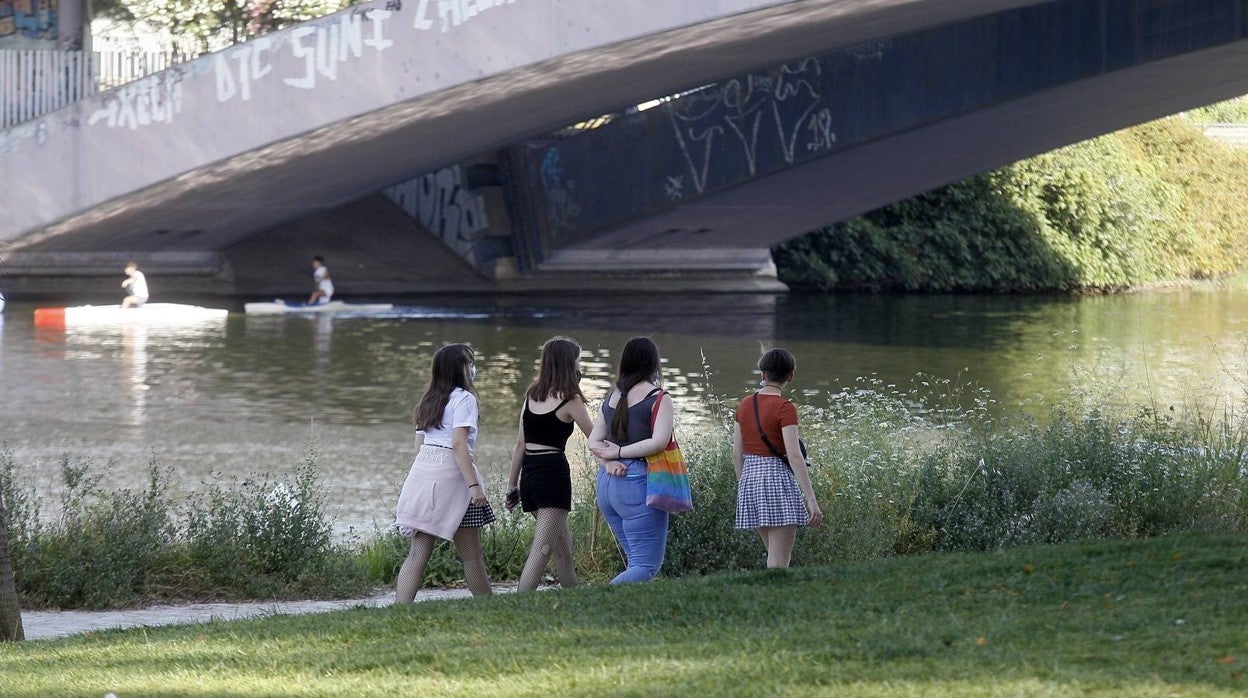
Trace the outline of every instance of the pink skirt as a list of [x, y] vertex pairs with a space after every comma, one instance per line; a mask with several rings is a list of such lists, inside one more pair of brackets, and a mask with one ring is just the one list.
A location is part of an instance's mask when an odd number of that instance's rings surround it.
[[[419, 532], [424, 532], [446, 540], [452, 539], [464, 518], [470, 502], [470, 493], [457, 465], [452, 450], [423, 444], [414, 460], [400, 494], [396, 512], [396, 526], [402, 535], [410, 537]], [[476, 472], [477, 481], [481, 482], [480, 473]]]

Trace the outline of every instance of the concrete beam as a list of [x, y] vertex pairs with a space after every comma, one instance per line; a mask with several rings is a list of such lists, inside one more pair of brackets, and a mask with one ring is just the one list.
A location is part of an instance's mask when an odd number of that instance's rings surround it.
[[806, 53], [1034, 3], [1030, 0], [693, 0], [659, 4], [644, 0], [505, 0], [474, 17], [428, 14], [438, 3], [415, 0], [391, 11], [379, 0], [209, 56], [0, 133], [0, 240], [29, 247], [44, 241], [58, 249], [104, 249], [156, 240], [157, 230], [183, 237], [172, 249], [221, 249], [260, 231], [334, 207], [404, 179], [572, 122]]

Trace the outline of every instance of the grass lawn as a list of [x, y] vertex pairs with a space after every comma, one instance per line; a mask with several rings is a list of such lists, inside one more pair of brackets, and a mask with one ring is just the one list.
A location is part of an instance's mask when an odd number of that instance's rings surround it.
[[1181, 535], [1143, 541], [1072, 544], [964, 554], [935, 554], [817, 568], [721, 575], [615, 588], [597, 587], [301, 616], [144, 630], [112, 631], [75, 638], [0, 646], [0, 696], [272, 695], [476, 696], [647, 695], [911, 695], [938, 696], [1006, 695], [1243, 696], [1248, 686], [1248, 536]]

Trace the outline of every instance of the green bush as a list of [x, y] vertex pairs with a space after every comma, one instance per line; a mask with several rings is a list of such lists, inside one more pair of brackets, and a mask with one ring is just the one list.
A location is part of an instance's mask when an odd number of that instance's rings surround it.
[[[61, 515], [49, 525], [41, 526], [33, 518], [18, 518], [9, 529], [12, 562], [18, 573], [19, 591], [35, 602], [65, 606], [103, 607], [129, 605], [139, 600], [157, 572], [165, 541], [171, 538], [174, 527], [168, 504], [166, 475], [152, 465], [147, 490], [137, 493], [126, 490], [108, 493], [100, 490], [98, 478], [90, 475], [92, 462], [71, 460], [67, 455], [61, 459], [60, 469], [65, 488], [61, 498]], [[34, 511], [20, 506], [9, 514], [13, 517], [27, 517]]]
[[4, 450], [0, 455], [0, 495], [5, 497], [12, 557], [18, 588], [27, 605], [102, 608], [170, 598], [260, 598], [356, 595], [365, 592], [368, 583], [365, 563], [359, 552], [332, 542], [322, 494], [311, 455], [289, 483], [262, 478], [245, 481], [231, 490], [214, 485], [180, 503], [169, 497], [168, 476], [154, 462], [144, 491], [104, 491], [92, 471], [99, 464], [62, 457], [61, 474], [64, 487], [57, 515], [46, 521], [27, 492], [15, 480], [12, 454]]
[[1008, 292], [1117, 290], [1146, 284], [1232, 274], [1243, 267], [1248, 226], [1248, 179], [1243, 176], [1248, 154], [1210, 141], [1191, 122], [1173, 117], [1093, 139], [1015, 163], [833, 225], [779, 245], [773, 250], [780, 278], [795, 288], [864, 291], [969, 291]]
[[275, 590], [300, 581], [321, 565], [332, 555], [331, 522], [325, 511], [325, 494], [319, 489], [313, 457], [310, 453], [296, 473], [292, 483], [270, 481], [267, 477], [245, 480], [228, 490], [214, 483], [194, 495], [187, 512], [185, 534], [187, 562], [191, 568], [203, 572], [207, 585], [223, 589], [234, 589], [241, 593], [249, 586], [248, 595], [263, 594], [265, 589]]
[[[1085, 539], [1149, 537], [1179, 531], [1248, 532], [1248, 423], [1235, 413], [1128, 412], [1096, 406], [1099, 401], [1069, 397], [1039, 418], [990, 412], [991, 396], [971, 386], [921, 376], [904, 389], [866, 376], [818, 404], [801, 406], [802, 433], [810, 450], [813, 484], [826, 517], [823, 526], [800, 529], [792, 562], [806, 567], [936, 550], [974, 550]], [[19, 593], [32, 605], [106, 607], [165, 598], [249, 598], [351, 596], [393, 581], [409, 542], [390, 530], [376, 532], [368, 542], [335, 543], [311, 455], [289, 482], [256, 477], [227, 488], [209, 486], [180, 504], [169, 499], [166, 477], [154, 464], [143, 492], [103, 492], [86, 462], [62, 459], [63, 493], [59, 515], [44, 522], [31, 495], [16, 482], [12, 455], [0, 451], [0, 496], [4, 497]], [[679, 436], [690, 467], [696, 510], [672, 516], [663, 575], [679, 576], [762, 568], [766, 555], [755, 532], [734, 530], [736, 487], [724, 401], [707, 402], [719, 425], [702, 434]], [[594, 467], [583, 461], [570, 523], [581, 581], [604, 583], [623, 569], [624, 559], [594, 502]], [[498, 520], [482, 532], [489, 575], [497, 583], [518, 578], [532, 538], [531, 516], [497, 509]], [[451, 544], [441, 542], [429, 562], [426, 585], [462, 585], [462, 567]]]
[[1155, 414], [1150, 409], [1124, 417], [1093, 409], [1082, 412], [1060, 411], [1047, 425], [1025, 420], [1001, 419], [975, 431], [972, 436], [930, 453], [918, 466], [918, 488], [912, 511], [918, 529], [929, 531], [934, 548], [946, 550], [977, 549], [1083, 539], [1148, 537], [1184, 530], [1242, 531], [1248, 524], [1248, 459], [1243, 448], [1248, 429], [1228, 416], [1212, 421], [1199, 415], [1185, 420]]

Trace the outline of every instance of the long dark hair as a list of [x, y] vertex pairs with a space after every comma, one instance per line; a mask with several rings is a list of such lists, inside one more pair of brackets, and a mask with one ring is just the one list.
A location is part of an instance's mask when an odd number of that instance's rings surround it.
[[461, 388], [476, 396], [476, 392], [469, 375], [469, 367], [474, 361], [474, 353], [468, 345], [459, 343], [445, 345], [436, 352], [433, 358], [429, 386], [414, 411], [413, 422], [418, 431], [433, 428], [442, 429], [442, 417], [451, 393], [457, 388]]
[[563, 398], [579, 397], [584, 402], [585, 398], [579, 384], [579, 377], [576, 370], [576, 363], [580, 356], [582, 350], [580, 346], [566, 337], [553, 337], [543, 345], [538, 375], [526, 390], [526, 398], [540, 403], [553, 395]]
[[610, 433], [615, 443], [622, 443], [628, 439], [628, 406], [627, 397], [631, 389], [640, 383], [650, 380], [653, 375], [660, 371], [660, 357], [657, 345], [648, 337], [634, 337], [627, 341], [620, 356], [616, 385], [620, 393], [610, 426]]

